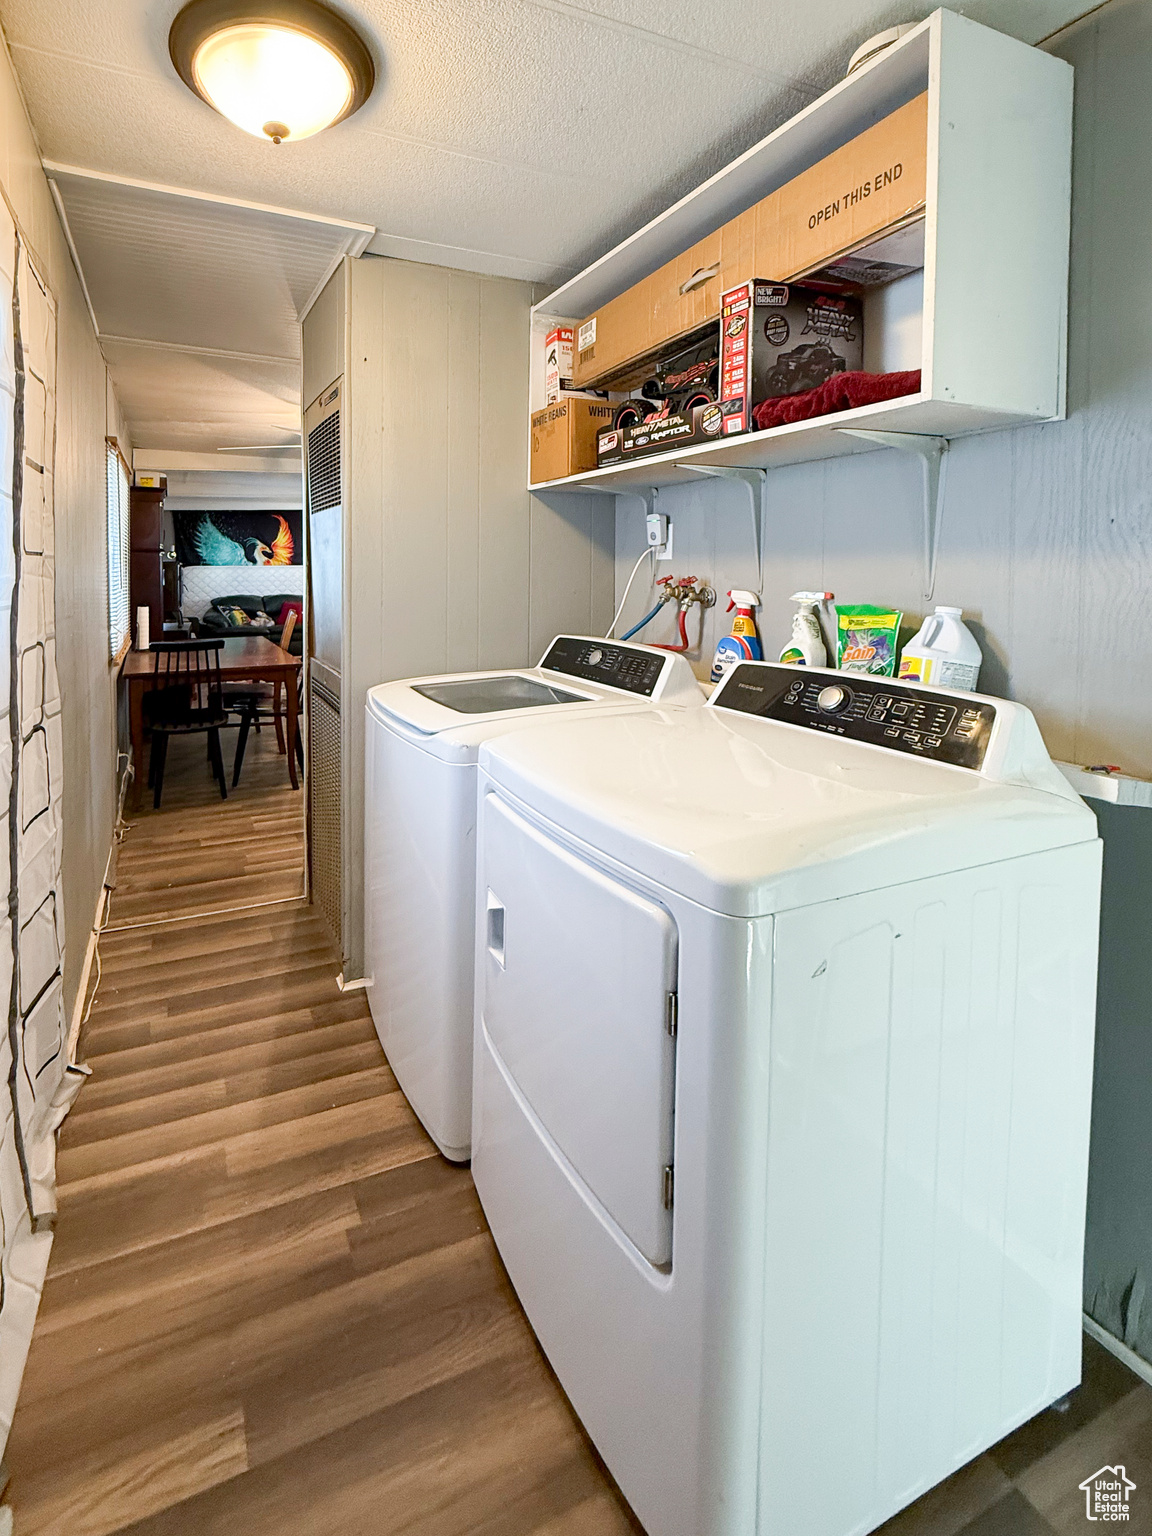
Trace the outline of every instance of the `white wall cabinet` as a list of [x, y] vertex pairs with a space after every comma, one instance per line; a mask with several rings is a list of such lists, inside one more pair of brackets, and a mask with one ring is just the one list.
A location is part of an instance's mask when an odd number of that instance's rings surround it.
[[692, 481], [694, 465], [763, 468], [873, 450], [879, 445], [847, 434], [845, 427], [949, 438], [1064, 417], [1071, 168], [1073, 71], [1067, 62], [941, 8], [887, 50], [533, 308], [531, 323], [531, 399], [534, 410], [543, 406], [542, 337], [558, 318], [579, 320], [926, 89], [929, 97], [923, 270], [889, 290], [875, 290], [866, 313], [867, 364], [872, 369], [921, 368], [918, 394], [567, 477], [550, 485], [611, 491]]

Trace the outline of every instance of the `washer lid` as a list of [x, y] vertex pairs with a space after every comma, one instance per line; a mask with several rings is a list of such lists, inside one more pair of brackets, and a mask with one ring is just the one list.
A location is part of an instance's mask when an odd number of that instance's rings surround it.
[[486, 715], [520, 709], [587, 701], [588, 695], [575, 693], [523, 674], [505, 674], [494, 676], [411, 684], [415, 693], [457, 713], [471, 716]]
[[685, 658], [653, 647], [574, 636], [559, 636], [552, 641], [539, 667], [425, 676], [377, 685], [368, 691], [367, 708], [378, 719], [411, 739], [425, 738], [427, 749], [446, 757], [475, 758], [475, 746], [492, 735], [509, 728], [519, 729], [554, 712], [572, 712], [600, 706], [637, 707], [660, 701], [700, 708], [706, 700]]
[[487, 744], [480, 752], [481, 768], [522, 803], [600, 854], [714, 910], [736, 916], [753, 916], [1095, 838], [1095, 819], [1076, 797], [912, 757], [782, 723], [709, 707], [698, 711], [657, 709], [584, 719], [578, 727], [559, 720]]

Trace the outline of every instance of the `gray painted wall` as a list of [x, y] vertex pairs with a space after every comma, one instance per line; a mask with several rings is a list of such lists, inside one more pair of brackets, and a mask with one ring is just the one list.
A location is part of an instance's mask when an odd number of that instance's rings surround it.
[[[950, 453], [935, 599], [962, 605], [985, 651], [981, 688], [1032, 707], [1054, 756], [1083, 763], [1112, 762], [1139, 776], [1152, 777], [1152, 153], [1152, 7], [1143, 0], [1116, 0], [1051, 45], [1077, 69], [1068, 420], [957, 442]], [[1100, 820], [1105, 840], [1105, 895], [1085, 1303], [1102, 1325], [1152, 1361], [1152, 1180], [1152, 812], [1106, 809]], [[764, 529], [763, 632], [767, 655], [777, 654], [789, 633], [793, 589], [832, 589], [841, 601], [896, 603], [916, 622], [923, 613], [919, 466], [891, 450], [771, 473]], [[737, 485], [706, 486], [666, 493], [660, 507], [674, 516], [676, 557], [665, 570], [704, 576], [719, 589], [755, 583], [747, 493]], [[638, 502], [620, 499], [618, 516], [617, 591], [643, 544], [643, 514]], [[701, 661], [707, 661], [723, 620], [710, 614]], [[627, 605], [638, 618], [649, 605], [646, 585]], [[654, 638], [670, 639], [671, 620], [663, 617]], [[1027, 282], [1027, 273], [1005, 271], [1005, 283]]]
[[1152, 810], [1092, 802], [1105, 846], [1097, 1033], [1085, 1272], [1085, 1307], [1093, 1319], [1147, 1360], [1152, 1361], [1152, 1156], [1152, 924], [1148, 891], [1152, 878]]

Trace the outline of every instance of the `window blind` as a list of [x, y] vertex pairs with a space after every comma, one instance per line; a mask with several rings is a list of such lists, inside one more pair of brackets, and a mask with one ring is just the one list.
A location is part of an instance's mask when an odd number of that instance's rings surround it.
[[130, 635], [130, 490], [128, 473], [123, 459], [115, 446], [108, 444], [106, 465], [109, 632], [110, 656], [117, 658]]

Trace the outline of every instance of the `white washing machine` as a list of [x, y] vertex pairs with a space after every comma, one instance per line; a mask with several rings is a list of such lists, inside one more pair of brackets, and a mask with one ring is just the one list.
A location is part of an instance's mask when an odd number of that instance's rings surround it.
[[704, 693], [684, 657], [648, 646], [560, 635], [536, 668], [428, 677], [383, 684], [369, 690], [366, 708], [365, 841], [365, 950], [367, 994], [375, 1026], [391, 1067], [413, 1108], [445, 1157], [459, 1161], [469, 1158], [472, 1074], [476, 765], [480, 745], [493, 736], [526, 728], [550, 716], [577, 717], [642, 709], [657, 703], [700, 708]]
[[1094, 818], [1050, 761], [1031, 713], [1014, 703], [857, 676], [751, 662], [735, 668], [704, 710], [558, 722], [489, 743], [480, 753], [473, 1176], [499, 1249], [537, 1336], [588, 1432], [650, 1536], [856, 1536], [873, 1528], [1076, 1384], [1080, 1373], [1082, 1251], [1093, 1043], [1100, 853]]

